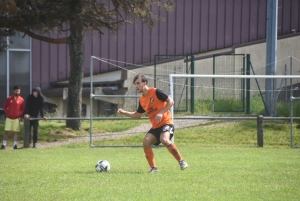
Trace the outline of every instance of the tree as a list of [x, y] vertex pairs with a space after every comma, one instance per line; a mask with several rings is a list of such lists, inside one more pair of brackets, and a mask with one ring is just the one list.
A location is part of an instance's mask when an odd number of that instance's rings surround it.
[[[88, 31], [97, 30], [99, 34], [103, 34], [102, 30], [107, 29], [115, 31], [125, 23], [132, 23], [135, 18], [141, 19], [145, 23], [152, 27], [156, 21], [160, 18], [152, 12], [152, 8], [155, 6], [168, 11], [173, 9], [174, 5], [173, 0], [2, 0], [0, 3], [0, 48], [5, 48], [7, 44], [4, 37], [15, 34], [16, 31], [21, 32], [35, 39], [54, 44], [65, 44], [69, 45], [70, 63], [71, 67], [69, 79], [67, 117], [80, 117], [81, 113], [81, 96], [84, 61], [83, 54], [84, 33]], [[49, 38], [44, 35], [50, 32], [55, 28], [59, 33], [68, 32], [68, 37], [62, 38]], [[67, 126], [75, 130], [79, 130], [82, 122], [78, 120], [67, 120]]]

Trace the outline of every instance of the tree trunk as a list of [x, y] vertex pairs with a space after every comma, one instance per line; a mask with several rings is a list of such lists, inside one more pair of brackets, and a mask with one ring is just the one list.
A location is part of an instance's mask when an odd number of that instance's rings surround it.
[[[84, 30], [82, 22], [79, 20], [70, 21], [70, 30], [69, 45], [70, 63], [71, 67], [69, 80], [68, 93], [67, 113], [67, 117], [81, 117], [81, 113], [82, 91], [82, 84], [84, 65], [83, 67], [84, 62], [83, 45]], [[81, 120], [66, 120], [66, 126], [74, 130], [80, 130], [81, 124]]]

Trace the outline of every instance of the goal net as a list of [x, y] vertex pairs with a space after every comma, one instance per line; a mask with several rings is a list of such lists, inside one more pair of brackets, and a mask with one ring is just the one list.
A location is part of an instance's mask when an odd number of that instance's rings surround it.
[[[214, 117], [218, 116], [223, 119], [238, 119], [242, 120], [251, 117], [259, 115], [270, 116], [268, 120], [284, 120], [290, 123], [290, 132], [287, 132], [287, 137], [290, 137], [290, 143], [291, 147], [297, 147], [300, 143], [300, 136], [292, 134], [295, 128], [295, 124], [293, 127], [293, 120], [299, 121], [300, 110], [300, 74], [299, 76], [300, 63], [298, 59], [294, 58], [287, 58], [277, 62], [276, 65], [277, 68], [276, 75], [265, 75], [266, 67], [254, 67], [249, 60], [249, 72], [230, 74], [224, 72], [230, 72], [230, 70], [217, 74], [197, 74], [193, 75], [183, 74], [169, 74], [170, 92], [172, 98], [177, 86], [182, 84], [175, 81], [179, 79], [195, 79], [196, 86], [190, 86], [195, 92], [194, 100], [195, 104], [195, 108], [194, 117], [205, 118]], [[268, 88], [266, 83], [272, 83], [272, 89]], [[218, 111], [215, 107], [216, 101], [218, 101]], [[248, 115], [246, 116], [238, 112], [243, 111]], [[228, 109], [241, 108], [241, 110], [228, 110]], [[267, 98], [271, 99], [270, 103], [266, 102]], [[172, 108], [172, 116], [176, 114]], [[218, 96], [215, 95], [218, 90]]]

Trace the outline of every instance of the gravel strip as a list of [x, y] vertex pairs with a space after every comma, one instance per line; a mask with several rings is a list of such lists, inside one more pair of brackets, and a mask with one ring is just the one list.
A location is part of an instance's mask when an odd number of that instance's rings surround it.
[[[149, 130], [151, 126], [150, 123], [146, 123], [135, 127], [129, 130], [121, 132], [108, 132], [100, 134], [94, 134], [93, 137], [93, 141], [110, 138], [118, 138], [128, 136], [136, 135], [141, 133], [145, 133]], [[83, 142], [89, 142], [90, 140], [90, 136], [80, 136], [71, 138], [68, 139], [60, 140], [52, 142], [44, 142], [38, 143], [38, 148], [46, 148], [59, 146], [66, 145], [74, 143]], [[174, 120], [175, 128], [183, 128], [196, 125], [203, 124], [207, 122], [207, 120], [196, 120], [190, 119], [188, 120]]]

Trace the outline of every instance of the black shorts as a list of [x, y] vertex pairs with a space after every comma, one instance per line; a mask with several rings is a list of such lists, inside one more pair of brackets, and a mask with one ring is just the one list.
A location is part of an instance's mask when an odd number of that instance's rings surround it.
[[163, 126], [158, 128], [152, 129], [152, 128], [147, 132], [150, 133], [156, 137], [157, 141], [157, 143], [153, 144], [157, 146], [161, 143], [160, 141], [160, 137], [161, 133], [169, 132], [170, 134], [170, 141], [173, 138], [174, 130], [175, 129], [173, 124], [167, 124]]

